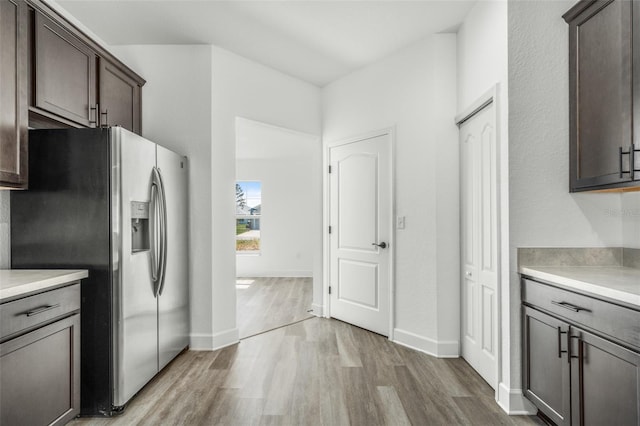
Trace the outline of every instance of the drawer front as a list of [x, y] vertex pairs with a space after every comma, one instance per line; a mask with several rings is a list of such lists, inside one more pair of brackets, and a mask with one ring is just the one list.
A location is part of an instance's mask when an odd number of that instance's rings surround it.
[[80, 284], [78, 283], [73, 285], [60, 288], [31, 296], [0, 305], [0, 338], [3, 340], [8, 337], [39, 324], [75, 311], [79, 310], [80, 306]]
[[523, 279], [523, 289], [522, 299], [526, 303], [565, 318], [570, 322], [581, 325], [608, 335], [632, 346], [637, 350], [640, 350], [640, 312], [611, 303], [527, 279]]

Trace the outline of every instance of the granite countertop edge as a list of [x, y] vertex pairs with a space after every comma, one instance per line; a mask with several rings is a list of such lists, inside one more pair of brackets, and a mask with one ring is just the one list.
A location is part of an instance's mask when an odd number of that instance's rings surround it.
[[519, 266], [520, 274], [550, 282], [574, 291], [603, 297], [610, 300], [632, 305], [640, 309], [640, 269], [621, 266]]
[[54, 289], [88, 277], [88, 270], [75, 269], [63, 270], [50, 270], [36, 269], [26, 270], [14, 269], [12, 270], [0, 270], [0, 303], [5, 303], [13, 300]]

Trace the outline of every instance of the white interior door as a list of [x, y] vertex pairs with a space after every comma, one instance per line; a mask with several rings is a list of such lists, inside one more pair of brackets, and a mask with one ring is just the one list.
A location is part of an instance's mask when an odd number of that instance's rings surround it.
[[330, 316], [386, 336], [390, 333], [390, 240], [392, 233], [392, 211], [391, 134], [373, 137], [330, 148], [330, 229]]
[[495, 106], [491, 103], [460, 126], [461, 172], [461, 206], [462, 308], [462, 355], [494, 389], [497, 383], [496, 369], [497, 345], [497, 317], [498, 259], [497, 248], [498, 236], [496, 143]]

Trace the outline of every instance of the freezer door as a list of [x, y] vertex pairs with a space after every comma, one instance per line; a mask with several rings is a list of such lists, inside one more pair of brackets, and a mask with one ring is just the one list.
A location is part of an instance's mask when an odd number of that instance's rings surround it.
[[158, 306], [159, 370], [168, 363], [189, 344], [189, 315], [188, 264], [188, 194], [187, 163], [185, 158], [161, 146], [157, 146], [157, 166], [160, 172], [163, 182], [167, 221], [164, 231], [166, 235], [166, 264], [163, 281], [159, 290]]
[[114, 406], [122, 406], [150, 380], [158, 372], [157, 345], [157, 302], [151, 277], [150, 252], [146, 238], [139, 238], [137, 234], [141, 232], [150, 232], [148, 223], [144, 223], [146, 217], [152, 212], [144, 213], [145, 207], [150, 201], [150, 191], [152, 172], [155, 165], [155, 144], [137, 135], [120, 128], [112, 128], [112, 209], [113, 233], [112, 237], [114, 278], [113, 315]]

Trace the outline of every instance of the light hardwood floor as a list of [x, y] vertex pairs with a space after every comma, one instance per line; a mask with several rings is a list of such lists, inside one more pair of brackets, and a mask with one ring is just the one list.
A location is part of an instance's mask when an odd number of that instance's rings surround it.
[[212, 352], [188, 351], [177, 358], [133, 399], [122, 416], [111, 419], [76, 419], [71, 425], [300, 425], [363, 426], [378, 425], [543, 425], [536, 417], [508, 417], [495, 403], [492, 390], [463, 359], [438, 359], [393, 343], [384, 337], [338, 321], [316, 317], [246, 339], [236, 345]]
[[309, 312], [312, 302], [312, 278], [279, 278], [238, 278], [236, 282], [237, 304], [237, 323], [241, 339], [312, 317]]

